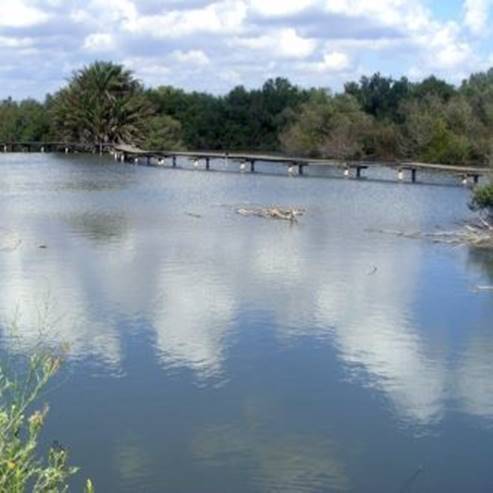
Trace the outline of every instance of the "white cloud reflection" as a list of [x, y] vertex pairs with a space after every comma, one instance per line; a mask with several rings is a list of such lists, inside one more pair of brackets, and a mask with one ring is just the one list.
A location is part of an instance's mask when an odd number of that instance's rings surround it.
[[484, 418], [493, 419], [493, 361], [492, 356], [493, 352], [493, 338], [482, 337], [473, 339], [464, 352], [461, 365], [457, 368], [457, 396], [459, 400], [463, 405], [463, 408], [466, 413]]
[[[406, 249], [405, 264], [399, 248], [378, 250], [364, 249], [348, 252], [344, 239], [327, 229], [328, 238], [312, 237], [310, 222], [297, 228], [277, 222], [236, 218], [220, 233], [210, 226], [208, 218], [195, 219], [178, 212], [163, 228], [141, 221], [129, 211], [125, 215], [90, 215], [82, 220], [74, 220], [67, 212], [64, 234], [45, 251], [39, 250], [31, 237], [15, 250], [0, 252], [0, 313], [4, 319], [11, 317], [19, 307], [23, 338], [32, 344], [39, 339], [39, 310], [49, 294], [49, 317], [59, 323], [48, 324], [48, 337], [69, 343], [73, 357], [98, 359], [113, 367], [121, 365], [123, 360], [120, 320], [145, 320], [152, 328], [157, 354], [163, 367], [189, 368], [201, 380], [223, 375], [228, 345], [239, 311], [253, 307], [272, 316], [280, 342], [288, 342], [300, 337], [313, 337], [337, 348], [338, 356], [356, 381], [377, 389], [389, 399], [401, 419], [421, 425], [433, 423], [444, 415], [447, 399], [456, 398], [467, 413], [493, 418], [491, 341], [472, 341], [457, 368], [450, 368], [446, 353], [414, 325], [411, 308], [416, 292], [419, 275], [415, 266], [422, 264], [419, 247]], [[172, 242], [162, 230], [176, 231]], [[368, 272], [372, 265], [378, 265], [378, 271], [370, 276]], [[309, 250], [314, 240], [320, 248]], [[32, 238], [42, 236], [31, 230]]]
[[215, 376], [221, 372], [223, 361], [224, 343], [223, 339], [230, 328], [234, 315], [234, 294], [223, 284], [210, 282], [210, 273], [202, 269], [193, 269], [186, 273], [169, 273], [161, 278], [162, 285], [157, 288], [162, 294], [159, 304], [152, 316], [153, 324], [156, 331], [156, 343], [164, 365], [183, 366], [191, 368], [202, 378]]

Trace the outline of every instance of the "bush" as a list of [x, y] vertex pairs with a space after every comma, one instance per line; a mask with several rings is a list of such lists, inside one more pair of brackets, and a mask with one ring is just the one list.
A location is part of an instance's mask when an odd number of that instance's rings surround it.
[[491, 184], [479, 187], [475, 189], [472, 200], [471, 205], [474, 210], [485, 210], [491, 215], [493, 215], [493, 182]]

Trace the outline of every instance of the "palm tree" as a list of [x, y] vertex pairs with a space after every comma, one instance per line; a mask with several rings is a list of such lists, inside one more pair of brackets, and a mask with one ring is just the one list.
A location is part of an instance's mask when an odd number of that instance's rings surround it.
[[96, 145], [101, 145], [105, 143], [124, 143], [137, 145], [143, 141], [145, 133], [149, 120], [153, 115], [153, 110], [150, 103], [145, 96], [143, 87], [140, 82], [135, 79], [132, 72], [120, 65], [109, 62], [98, 61], [74, 73], [67, 86], [56, 95], [53, 109], [56, 131], [59, 137], [66, 141], [72, 141]]

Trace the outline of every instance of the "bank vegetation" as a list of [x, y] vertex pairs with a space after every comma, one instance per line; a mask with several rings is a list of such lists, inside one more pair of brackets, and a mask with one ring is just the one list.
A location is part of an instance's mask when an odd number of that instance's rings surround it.
[[143, 146], [157, 150], [168, 149], [233, 150], [284, 152], [303, 156], [383, 160], [408, 159], [433, 163], [485, 165], [493, 162], [493, 69], [474, 74], [457, 86], [432, 76], [416, 83], [403, 77], [397, 80], [379, 73], [346, 83], [342, 91], [335, 93], [325, 88], [302, 88], [283, 78], [269, 79], [260, 88], [250, 89], [240, 86], [221, 96], [198, 92], [189, 92], [166, 85], [151, 88], [145, 87], [126, 67], [110, 62], [96, 62], [75, 72], [64, 87], [41, 102], [32, 99], [17, 101], [10, 98], [0, 102], [0, 142], [43, 141], [76, 141], [94, 144], [112, 141]]

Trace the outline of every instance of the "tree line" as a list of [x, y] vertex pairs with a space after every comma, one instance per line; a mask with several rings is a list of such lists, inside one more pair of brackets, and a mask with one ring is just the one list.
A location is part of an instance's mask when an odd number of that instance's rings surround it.
[[328, 157], [348, 160], [365, 159], [386, 160], [405, 159], [454, 164], [493, 164], [493, 69], [474, 74], [457, 87], [433, 76], [414, 83], [406, 78], [396, 79], [377, 74], [346, 83], [339, 94], [322, 88], [302, 88], [283, 78], [269, 79], [258, 90], [237, 86], [225, 95], [219, 96], [201, 92], [189, 92], [169, 86], [146, 88], [124, 66], [108, 62], [95, 62], [73, 74], [67, 85], [41, 102], [31, 99], [16, 101], [10, 98], [0, 102], [0, 142], [43, 141], [74, 141], [95, 144], [107, 142], [123, 142], [157, 150], [172, 149], [269, 151], [316, 157]]

